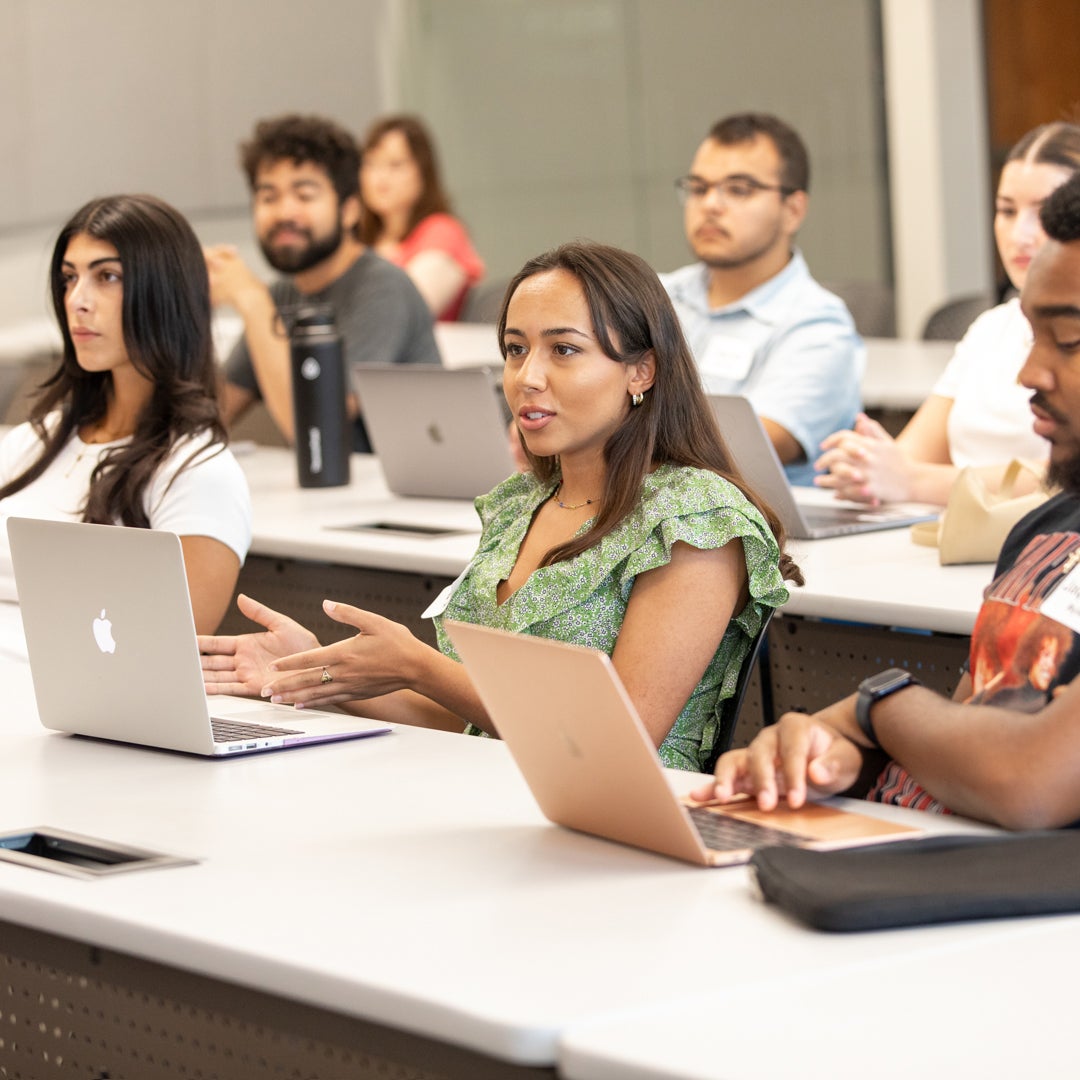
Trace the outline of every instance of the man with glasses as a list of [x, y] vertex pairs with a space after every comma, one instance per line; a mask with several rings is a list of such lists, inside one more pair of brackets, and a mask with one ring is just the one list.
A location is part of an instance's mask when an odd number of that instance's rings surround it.
[[675, 183], [683, 203], [686, 237], [699, 262], [661, 276], [697, 359], [707, 393], [745, 394], [753, 403], [793, 483], [810, 484], [820, 441], [833, 431], [852, 426], [859, 407], [859, 388], [865, 353], [845, 304], [814, 281], [793, 242], [807, 212], [809, 171], [807, 151], [798, 134], [776, 116], [740, 113], [717, 122], [697, 151], [688, 174]]

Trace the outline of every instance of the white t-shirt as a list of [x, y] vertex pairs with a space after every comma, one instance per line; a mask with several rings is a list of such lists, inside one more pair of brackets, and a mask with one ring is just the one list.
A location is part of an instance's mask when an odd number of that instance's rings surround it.
[[1019, 300], [1014, 298], [980, 315], [968, 329], [934, 388], [933, 394], [954, 400], [946, 428], [952, 463], [958, 467], [1003, 464], [1015, 457], [1044, 462], [1049, 454], [1048, 442], [1032, 431], [1033, 418], [1030, 408], [1031, 391], [1017, 383], [1017, 377], [1031, 348], [1032, 334], [1028, 323], [1020, 309]]
[[[250, 545], [252, 529], [250, 494], [244, 475], [231, 452], [211, 443], [208, 433], [180, 441], [154, 475], [145, 492], [144, 503], [151, 528], [183, 535], [209, 536], [227, 545], [243, 561]], [[77, 521], [81, 520], [91, 474], [103, 452], [128, 440], [104, 444], [86, 444], [76, 435], [70, 440], [42, 476], [22, 490], [0, 502], [0, 600], [17, 601], [5, 520], [10, 516]], [[0, 484], [5, 484], [19, 475], [40, 455], [42, 442], [28, 422], [15, 427], [0, 443]]]

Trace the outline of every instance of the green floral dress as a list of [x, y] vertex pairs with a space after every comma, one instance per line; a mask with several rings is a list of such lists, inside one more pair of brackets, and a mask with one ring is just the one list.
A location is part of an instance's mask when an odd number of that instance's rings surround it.
[[[669, 563], [672, 545], [679, 540], [699, 549], [717, 549], [736, 538], [741, 539], [747, 566], [750, 600], [730, 623], [711, 662], [658, 750], [662, 762], [667, 766], [698, 771], [707, 758], [717, 736], [723, 702], [733, 695], [741, 665], [766, 612], [789, 598], [778, 567], [778, 545], [760, 513], [735, 486], [712, 472], [670, 465], [659, 467], [645, 479], [637, 509], [596, 545], [572, 559], [538, 569], [501, 607], [496, 598], [497, 585], [511, 574], [522, 541], [538, 507], [553, 494], [558, 478], [542, 485], [532, 474], [517, 474], [475, 501], [484, 527], [478, 549], [435, 622], [440, 650], [458, 659], [442, 626], [443, 617], [613, 652], [636, 575]], [[484, 735], [480, 729], [468, 724], [466, 733]]]

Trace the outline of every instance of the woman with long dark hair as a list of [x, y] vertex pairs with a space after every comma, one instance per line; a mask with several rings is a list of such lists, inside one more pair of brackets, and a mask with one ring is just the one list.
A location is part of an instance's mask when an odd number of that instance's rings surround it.
[[[176, 532], [181, 538], [196, 625], [204, 633], [216, 628], [227, 607], [252, 535], [250, 501], [245, 479], [230, 452], [218, 413], [207, 273], [200, 244], [187, 221], [166, 203], [145, 194], [94, 199], [79, 210], [61, 230], [49, 265], [52, 302], [64, 341], [61, 361], [40, 387], [28, 421], [12, 430], [0, 445], [0, 518], [15, 515], [159, 529]], [[3, 531], [0, 552], [0, 597], [17, 600]]]
[[[1045, 463], [1050, 446], [1031, 429], [1030, 391], [1019, 385], [1017, 376], [1031, 348], [1031, 330], [1016, 296], [980, 315], [968, 329], [934, 389], [896, 439], [864, 415], [858, 417], [853, 431], [838, 431], [827, 438], [815, 467], [825, 471], [814, 483], [834, 490], [838, 498], [877, 504], [898, 500], [945, 504], [959, 471], [966, 466], [1005, 467], [1014, 457]], [[1080, 169], [1080, 124], [1054, 121], [1029, 131], [1010, 151], [1000, 175], [995, 204], [994, 231], [998, 254], [1011, 287], [1022, 290], [1031, 260], [1046, 240], [1038, 214], [1047, 197]]]
[[[723, 702], [732, 695], [740, 668], [767, 612], [788, 598], [783, 579], [802, 580], [783, 548], [783, 532], [774, 515], [741, 481], [702, 391], [696, 366], [657, 275], [638, 256], [596, 244], [574, 242], [530, 261], [509, 285], [498, 324], [505, 361], [503, 388], [532, 466], [476, 501], [484, 532], [468, 569], [429, 612], [435, 618], [441, 652], [421, 643], [403, 627], [377, 615], [326, 601], [327, 614], [358, 629], [357, 637], [323, 648], [298, 624], [245, 598], [240, 609], [267, 628], [263, 634], [203, 639], [204, 671], [210, 691], [257, 694], [296, 704], [341, 704], [384, 719], [497, 734], [441, 627], [446, 617], [598, 648], [609, 654], [666, 765], [696, 770], [707, 760], [717, 735]], [[521, 692], [542, 693], [543, 672], [537, 672], [537, 685]]]
[[434, 144], [427, 129], [416, 116], [398, 115], [378, 119], [368, 130], [363, 141], [360, 173], [361, 219], [361, 239], [378, 254], [406, 270], [437, 319], [451, 322], [459, 317], [468, 289], [482, 279], [485, 266], [476, 252], [462, 223], [453, 215], [449, 199], [442, 186]]

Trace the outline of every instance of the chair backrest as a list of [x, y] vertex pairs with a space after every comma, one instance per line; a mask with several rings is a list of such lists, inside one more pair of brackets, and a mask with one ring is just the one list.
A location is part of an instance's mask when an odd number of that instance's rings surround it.
[[924, 326], [921, 337], [925, 340], [950, 340], [959, 341], [977, 316], [995, 306], [997, 300], [990, 293], [978, 293], [955, 298], [944, 303], [931, 313]]
[[511, 279], [509, 276], [487, 279], [472, 287], [466, 296], [459, 319], [460, 322], [481, 323], [495, 323], [498, 317], [503, 297]]
[[0, 423], [14, 425], [28, 419], [32, 403], [42, 384], [59, 366], [59, 356], [41, 354], [15, 364], [0, 364]]
[[894, 290], [891, 286], [881, 282], [846, 280], [820, 282], [824, 287], [844, 301], [850, 312], [858, 332], [863, 337], [896, 337], [896, 325]]
[[713, 749], [703, 768], [704, 772], [712, 772], [719, 756], [731, 748], [747, 690], [755, 670], [759, 671], [761, 722], [754, 727], [770, 725], [774, 721], [768, 653], [768, 633], [773, 614], [771, 608], [762, 620], [762, 624], [741, 667], [734, 693], [723, 705], [721, 723]]

